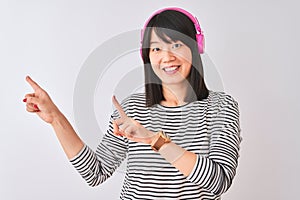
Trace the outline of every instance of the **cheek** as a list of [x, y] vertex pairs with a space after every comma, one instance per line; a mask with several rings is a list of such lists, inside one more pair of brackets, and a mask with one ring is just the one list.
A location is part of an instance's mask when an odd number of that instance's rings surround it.
[[150, 62], [152, 65], [155, 64], [159, 63], [158, 62], [156, 56], [155, 56], [151, 54], [149, 56]]
[[159, 72], [159, 65], [155, 64], [151, 64], [152, 69], [155, 74], [158, 74]]
[[191, 64], [192, 64], [192, 56], [191, 52], [185, 52], [185, 54], [183, 54], [182, 58], [184, 61], [185, 62]]
[[149, 57], [151, 65], [153, 69], [154, 70], [158, 68], [159, 68], [159, 61], [156, 56], [151, 56]]
[[179, 60], [183, 63], [187, 64], [189, 64], [187, 63], [192, 64], [192, 55], [191, 51], [187, 48], [183, 49], [182, 49], [178, 52], [176, 52], [176, 55]]

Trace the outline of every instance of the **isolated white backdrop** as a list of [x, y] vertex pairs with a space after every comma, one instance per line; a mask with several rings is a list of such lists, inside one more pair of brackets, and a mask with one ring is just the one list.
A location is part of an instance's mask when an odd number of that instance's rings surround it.
[[[32, 114], [26, 113], [22, 99], [31, 89], [24, 80], [26, 75], [30, 75], [47, 90], [55, 102], [75, 127], [73, 104], [74, 89], [77, 77], [83, 64], [92, 52], [104, 42], [116, 35], [142, 27], [145, 21], [153, 11], [166, 6], [178, 6], [188, 10], [197, 16], [205, 32], [207, 46], [206, 51], [222, 78], [225, 91], [233, 96], [239, 102], [241, 114], [241, 123], [243, 140], [237, 175], [231, 188], [222, 199], [238, 200], [269, 199], [275, 200], [296, 199], [300, 165], [298, 128], [300, 109], [299, 102], [300, 98], [297, 77], [300, 72], [298, 54], [300, 28], [298, 20], [300, 16], [297, 12], [298, 2], [290, 0], [244, 1], [233, 0], [223, 1], [219, 0], [209, 1], [200, 0], [180, 1], [140, 1], [136, 0], [122, 1], [114, 0], [103, 2], [93, 0], [81, 1], [62, 0], [42, 1], [16, 1], [0, 0], [0, 63], [1, 71], [0, 86], [1, 96], [0, 135], [0, 199], [8, 200], [57, 199], [118, 199], [123, 178], [122, 169], [100, 187], [89, 188], [69, 163], [60, 146], [51, 127]], [[130, 54], [132, 61], [128, 67], [137, 66], [141, 61], [137, 52]], [[96, 111], [106, 108], [112, 109], [111, 105], [96, 105]], [[84, 139], [91, 140], [88, 133], [79, 133]], [[93, 147], [101, 137], [100, 133], [90, 145]], [[104, 114], [97, 119], [109, 118], [109, 113]], [[102, 98], [109, 103], [110, 96], [106, 95]], [[95, 99], [101, 98], [99, 90], [95, 95]]]

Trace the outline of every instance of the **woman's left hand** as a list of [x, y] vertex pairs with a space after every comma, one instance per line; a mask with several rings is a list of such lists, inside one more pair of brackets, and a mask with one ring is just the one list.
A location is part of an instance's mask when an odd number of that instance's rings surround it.
[[120, 115], [120, 118], [117, 119], [113, 121], [114, 134], [118, 136], [123, 136], [133, 141], [147, 144], [151, 144], [152, 140], [154, 139], [156, 135], [154, 132], [150, 131], [147, 129], [134, 119], [127, 116], [119, 102], [117, 100], [115, 96], [113, 96], [112, 101], [113, 103]]

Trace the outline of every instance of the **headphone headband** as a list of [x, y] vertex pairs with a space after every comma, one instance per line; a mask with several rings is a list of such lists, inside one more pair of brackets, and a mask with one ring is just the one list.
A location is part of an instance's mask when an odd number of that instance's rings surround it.
[[[165, 8], [158, 10], [152, 14], [148, 20], [146, 22], [142, 30], [141, 31], [141, 44], [142, 44], [144, 33], [148, 24], [153, 17], [158, 14], [159, 14], [164, 11], [168, 10], [172, 10], [180, 12], [187, 16], [193, 23], [195, 27], [196, 33], [196, 38], [198, 46], [198, 50], [200, 54], [204, 53], [204, 36], [199, 23], [196, 17], [195, 18], [192, 14], [185, 10], [180, 8], [175, 7], [171, 7], [169, 8]], [[140, 51], [142, 57], [142, 47], [140, 50]]]

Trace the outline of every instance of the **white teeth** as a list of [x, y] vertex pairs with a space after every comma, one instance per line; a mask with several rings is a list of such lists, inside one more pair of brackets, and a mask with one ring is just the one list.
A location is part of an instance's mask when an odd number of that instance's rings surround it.
[[169, 68], [165, 68], [163, 69], [167, 72], [176, 70], [178, 67], [167, 67]]

